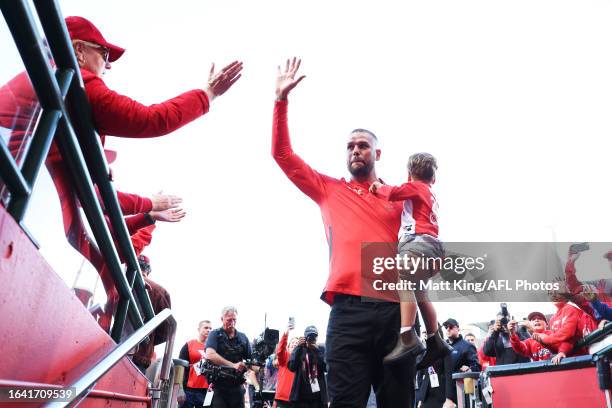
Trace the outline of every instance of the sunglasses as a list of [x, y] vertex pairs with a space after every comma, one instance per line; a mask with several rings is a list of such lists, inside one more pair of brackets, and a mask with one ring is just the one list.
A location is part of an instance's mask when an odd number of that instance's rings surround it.
[[101, 56], [102, 56], [105, 63], [106, 64], [108, 64], [110, 55], [110, 49], [101, 45], [93, 43], [86, 41], [81, 40], [77, 41], [92, 48], [96, 49], [96, 50], [101, 52]]

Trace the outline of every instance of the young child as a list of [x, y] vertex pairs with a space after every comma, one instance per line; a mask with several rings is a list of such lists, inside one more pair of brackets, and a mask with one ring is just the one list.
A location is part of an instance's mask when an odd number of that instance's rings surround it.
[[[438, 238], [437, 201], [430, 187], [435, 181], [437, 166], [436, 159], [429, 153], [417, 153], [410, 157], [408, 163], [408, 182], [398, 187], [391, 187], [375, 181], [370, 188], [371, 192], [390, 201], [404, 201], [398, 240], [398, 252], [400, 256], [406, 255], [411, 258], [440, 259], [444, 258], [444, 250]], [[396, 346], [383, 360], [386, 364], [397, 362], [411, 355], [415, 357], [422, 353], [423, 346], [413, 328], [417, 312], [417, 305], [422, 314], [427, 331], [426, 345], [428, 349], [416, 368], [425, 368], [452, 351], [450, 347], [442, 338], [438, 331], [437, 317], [433, 304], [429, 301], [426, 291], [416, 290], [400, 290], [401, 329]], [[437, 271], [427, 268], [430, 262], [416, 270], [399, 270], [400, 278], [414, 282], [419, 288], [419, 281], [427, 282]]]

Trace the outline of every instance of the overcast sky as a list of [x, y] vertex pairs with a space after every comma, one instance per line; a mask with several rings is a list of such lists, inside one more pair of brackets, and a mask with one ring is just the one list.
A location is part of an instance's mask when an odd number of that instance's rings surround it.
[[[177, 348], [194, 335], [198, 320], [209, 318], [216, 327], [222, 307], [230, 303], [239, 307], [238, 327], [251, 337], [263, 330], [266, 312], [269, 326], [283, 328], [289, 316], [295, 316], [298, 330], [315, 323], [324, 334], [329, 307], [318, 299], [328, 274], [328, 252], [318, 207], [288, 181], [269, 155], [276, 66], [295, 54], [303, 59], [303, 72], [307, 77], [290, 96], [289, 118], [294, 149], [317, 170], [336, 177], [346, 176], [344, 140], [352, 128], [364, 127], [378, 134], [382, 155], [377, 174], [390, 184], [404, 182], [406, 160], [411, 153], [424, 150], [438, 157], [439, 171], [435, 188], [440, 206], [440, 238], [449, 241], [610, 241], [610, 136], [612, 132], [612, 4], [608, 1], [453, 1], [230, 1], [128, 1], [60, 1], [64, 15], [81, 15], [93, 21], [108, 40], [128, 50], [103, 78], [111, 88], [148, 104], [162, 101], [184, 91], [205, 86], [211, 62], [219, 67], [235, 59], [244, 61], [243, 79], [214, 102], [208, 115], [166, 137], [146, 140], [107, 138], [107, 146], [120, 152], [114, 168], [117, 189], [148, 195], [160, 189], [183, 196], [188, 215], [181, 224], [158, 226], [151, 246], [144, 252], [152, 259], [152, 277], [172, 294], [173, 311], [178, 321]], [[42, 175], [28, 221], [55, 270], [72, 286], [80, 261], [62, 240], [59, 206], [47, 176]], [[440, 320], [451, 316], [464, 323], [492, 319], [499, 305], [438, 304]], [[551, 304], [513, 305], [517, 317], [534, 309], [553, 312]], [[0, 67], [3, 82], [20, 69], [17, 64]], [[77, 286], [93, 286], [93, 275], [83, 274]], [[601, 254], [594, 254], [602, 268], [594, 274], [610, 274]], [[8, 35], [2, 26], [3, 43]]]

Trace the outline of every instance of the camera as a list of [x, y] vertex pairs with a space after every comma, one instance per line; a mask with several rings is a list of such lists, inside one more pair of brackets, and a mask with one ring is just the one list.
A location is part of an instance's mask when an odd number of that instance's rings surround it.
[[501, 317], [500, 322], [504, 331], [507, 329], [507, 325], [510, 320], [510, 315], [507, 308], [507, 304], [505, 303], [501, 303], [500, 305], [501, 309], [500, 313]]
[[206, 378], [210, 385], [219, 382], [223, 382], [237, 385], [242, 384], [247, 380], [244, 377], [244, 372], [236, 370], [235, 368], [227, 366], [219, 366], [207, 360], [202, 360], [200, 363], [200, 368], [202, 373]]
[[268, 357], [275, 352], [276, 346], [279, 340], [279, 332], [278, 330], [266, 328], [253, 342], [252, 349], [252, 358], [244, 362], [248, 366], [264, 366]]
[[306, 342], [309, 343], [316, 343], [317, 338], [317, 334], [313, 333], [309, 333], [305, 338]]

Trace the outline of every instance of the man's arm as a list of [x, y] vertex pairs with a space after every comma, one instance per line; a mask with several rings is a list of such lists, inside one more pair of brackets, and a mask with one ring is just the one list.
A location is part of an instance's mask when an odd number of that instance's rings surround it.
[[582, 282], [579, 281], [576, 275], [576, 271], [575, 262], [580, 257], [580, 253], [573, 254], [569, 253], [565, 268], [565, 280], [570, 293], [575, 294], [579, 294], [582, 290]]
[[206, 358], [214, 364], [221, 366], [229, 366], [234, 368], [238, 370], [244, 370], [245, 366], [243, 362], [233, 363], [229, 361], [224, 358], [219, 354], [217, 352], [214, 348], [208, 347], [206, 349]]
[[300, 190], [311, 198], [317, 203], [321, 202], [324, 195], [324, 184], [322, 179], [322, 175], [315, 171], [298, 156], [292, 149], [289, 134], [287, 114], [288, 104], [287, 97], [289, 93], [305, 76], [295, 79], [300, 62], [294, 58], [292, 63], [288, 61], [284, 72], [282, 72], [279, 66], [276, 87], [277, 99], [275, 105], [273, 119], [272, 142], [272, 155], [275, 160], [281, 169], [286, 175]]
[[185, 371], [183, 375], [183, 388], [187, 387], [188, 378], [190, 373], [191, 368], [191, 364], [192, 364], [189, 358], [188, 348], [188, 344], [186, 342], [184, 345], [180, 350], [178, 358], [186, 361], [190, 363], [190, 367], [185, 369]]
[[485, 341], [482, 348], [483, 352], [486, 356], [493, 357], [497, 357], [496, 354], [496, 342], [498, 338], [500, 332], [494, 331]]
[[91, 105], [95, 124], [99, 133], [122, 137], [142, 138], [163, 136], [183, 126], [208, 112], [211, 98], [225, 92], [240, 76], [243, 64], [236, 61], [227, 66], [217, 74], [211, 73], [207, 90], [198, 89], [189, 91], [162, 103], [146, 106], [130, 98], [109, 89], [101, 79], [84, 73], [86, 92]]
[[478, 356], [478, 354], [475, 346], [471, 344], [470, 344], [466, 351], [466, 357], [465, 355], [467, 365], [470, 369], [473, 372], [477, 372], [481, 371], [481, 367], [479, 363]]
[[597, 311], [603, 320], [608, 320], [608, 321], [612, 320], [612, 308], [606, 304], [596, 299], [596, 300], [592, 301], [591, 304], [592, 308]]

